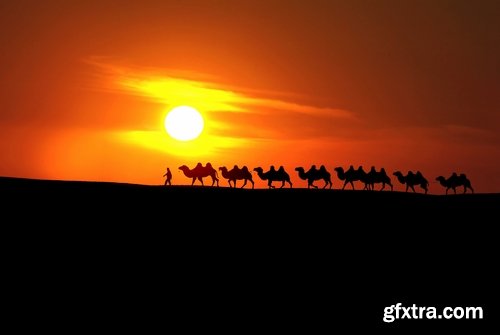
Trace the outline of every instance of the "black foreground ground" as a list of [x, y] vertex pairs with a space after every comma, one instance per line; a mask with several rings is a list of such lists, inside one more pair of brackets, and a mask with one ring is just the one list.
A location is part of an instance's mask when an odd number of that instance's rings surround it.
[[[95, 329], [94, 323], [103, 322], [105, 329], [134, 328], [144, 332], [147, 328], [170, 330], [180, 326], [187, 330], [203, 329], [235, 332], [295, 330], [312, 333], [323, 329], [337, 331], [343, 327], [388, 330], [429, 329], [450, 330], [454, 327], [476, 331], [497, 323], [499, 317], [496, 296], [498, 282], [497, 227], [500, 194], [449, 195], [445, 196], [383, 192], [296, 189], [257, 190], [179, 186], [167, 187], [112, 183], [74, 182], [0, 178], [0, 191], [7, 253], [5, 271], [14, 299], [12, 308], [28, 308], [46, 315], [35, 322], [57, 328], [65, 320], [89, 329]], [[400, 302], [405, 306], [483, 306], [485, 313], [485, 320], [398, 320], [389, 324], [382, 322], [383, 308]]]

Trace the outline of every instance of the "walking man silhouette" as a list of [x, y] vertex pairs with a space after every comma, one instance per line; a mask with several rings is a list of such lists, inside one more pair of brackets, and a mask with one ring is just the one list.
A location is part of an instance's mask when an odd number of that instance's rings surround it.
[[172, 174], [169, 168], [167, 166], [167, 170], [166, 173], [162, 176], [165, 177], [166, 177], [164, 185], [167, 186], [167, 185], [171, 185]]

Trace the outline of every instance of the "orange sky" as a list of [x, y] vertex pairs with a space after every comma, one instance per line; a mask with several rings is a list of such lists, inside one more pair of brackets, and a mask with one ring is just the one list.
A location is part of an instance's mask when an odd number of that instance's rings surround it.
[[[500, 192], [500, 20], [500, 3], [496, 1], [197, 1], [54, 1], [19, 1], [0, 2], [0, 156], [0, 175], [35, 178], [113, 181], [161, 185], [165, 168], [171, 167], [174, 185], [191, 182], [178, 171], [178, 166], [210, 161], [213, 165], [286, 166], [296, 187], [306, 187], [306, 182], [298, 179], [294, 167], [324, 164], [331, 172], [335, 166], [385, 167], [387, 171], [421, 170], [432, 182], [439, 175], [449, 176], [453, 171], [467, 174], [478, 192]], [[198, 108], [205, 118], [206, 128], [199, 140], [183, 143], [173, 140], [164, 131], [163, 120], [168, 110], [177, 105], [189, 105]], [[430, 193], [443, 193], [439, 185], [431, 182]], [[342, 184], [335, 176], [334, 189]], [[255, 186], [266, 187], [262, 181]]]

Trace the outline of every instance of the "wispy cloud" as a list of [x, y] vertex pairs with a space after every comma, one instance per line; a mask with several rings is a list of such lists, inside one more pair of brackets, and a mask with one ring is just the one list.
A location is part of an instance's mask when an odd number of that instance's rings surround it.
[[[264, 114], [272, 113], [277, 111], [332, 118], [339, 118], [350, 119], [354, 118], [354, 114], [346, 110], [327, 107], [319, 107], [286, 100], [284, 94], [273, 92], [266, 92], [266, 98], [258, 97], [258, 92], [236, 87], [229, 88], [215, 82], [214, 77], [195, 73], [161, 69], [132, 67], [114, 65], [98, 58], [94, 58], [87, 61], [100, 69], [107, 82], [106, 89], [118, 91], [143, 98], [170, 106], [177, 105], [191, 105], [204, 111]], [[269, 95], [275, 95], [281, 98], [268, 98]]]

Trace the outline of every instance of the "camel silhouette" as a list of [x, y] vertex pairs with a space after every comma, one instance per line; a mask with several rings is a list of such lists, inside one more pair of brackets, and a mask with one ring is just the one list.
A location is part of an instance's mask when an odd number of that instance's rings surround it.
[[446, 194], [448, 194], [449, 188], [453, 189], [455, 195], [456, 193], [456, 188], [460, 186], [464, 186], [464, 194], [466, 193], [467, 189], [470, 189], [473, 194], [474, 192], [470, 180], [467, 178], [465, 174], [463, 174], [457, 175], [457, 173], [453, 173], [448, 179], [446, 179], [442, 176], [438, 176], [436, 179], [442, 186], [446, 188]]
[[219, 187], [219, 181], [217, 171], [212, 167], [211, 163], [207, 163], [206, 166], [202, 166], [202, 164], [198, 163], [195, 168], [191, 170], [185, 165], [180, 166], [179, 168], [184, 174], [187, 178], [192, 178], [192, 182], [191, 187], [197, 178], [200, 181], [203, 186], [203, 178], [210, 176], [212, 179], [212, 187], [216, 183]]
[[299, 177], [303, 180], [308, 180], [308, 188], [312, 187], [316, 189], [319, 188], [314, 185], [314, 181], [319, 180], [324, 180], [325, 182], [323, 189], [329, 186], [330, 190], [332, 187], [331, 174], [327, 171], [324, 165], [321, 165], [320, 169], [318, 170], [315, 165], [312, 165], [310, 169], [306, 173], [303, 167], [296, 167], [295, 169], [298, 173]]
[[232, 169], [228, 171], [227, 167], [223, 166], [219, 168], [223, 177], [228, 180], [229, 186], [232, 187], [231, 182], [231, 180], [234, 184], [234, 188], [236, 188], [236, 181], [239, 180], [244, 180], [244, 182], [241, 188], [244, 188], [247, 183], [247, 181], [250, 181], [252, 185], [252, 190], [254, 187], [254, 183], [252, 175], [247, 166], [242, 166], [244, 167], [240, 169], [236, 164]]
[[378, 173], [376, 170], [374, 166], [372, 166], [371, 169], [361, 180], [365, 182], [365, 184], [368, 184], [368, 189], [370, 190], [374, 190], [374, 184], [381, 183], [382, 183], [382, 188], [379, 190], [381, 191], [385, 189], [386, 184], [390, 186], [391, 187], [391, 191], [393, 191], [393, 186], [390, 178], [387, 174], [384, 168], [382, 168]]
[[419, 186], [424, 190], [426, 195], [428, 192], [428, 188], [429, 184], [428, 180], [424, 177], [420, 171], [416, 171], [418, 172], [416, 174], [409, 170], [406, 176], [403, 175], [401, 171], [397, 171], [392, 174], [397, 177], [398, 181], [402, 184], [406, 184], [406, 191], [404, 192], [408, 192], [409, 188], [414, 192], [416, 192], [414, 186], [418, 185]]
[[344, 190], [347, 184], [351, 184], [353, 190], [355, 190], [354, 183], [352, 182], [356, 181], [360, 181], [364, 183], [365, 185], [364, 189], [368, 189], [368, 184], [366, 178], [366, 174], [361, 166], [356, 170], [353, 168], [352, 164], [348, 170], [344, 172], [344, 169], [341, 167], [337, 167], [333, 170], [337, 172], [337, 177], [342, 181], [344, 181], [344, 186], [343, 184], [342, 190]]
[[275, 188], [272, 184], [273, 181], [281, 181], [282, 183], [281, 187], [282, 189], [287, 181], [292, 189], [292, 184], [289, 175], [284, 169], [282, 165], [277, 172], [274, 167], [275, 166], [271, 166], [270, 170], [264, 173], [262, 168], [258, 167], [254, 168], [254, 171], [256, 171], [259, 177], [263, 180], [267, 180], [269, 188]]

